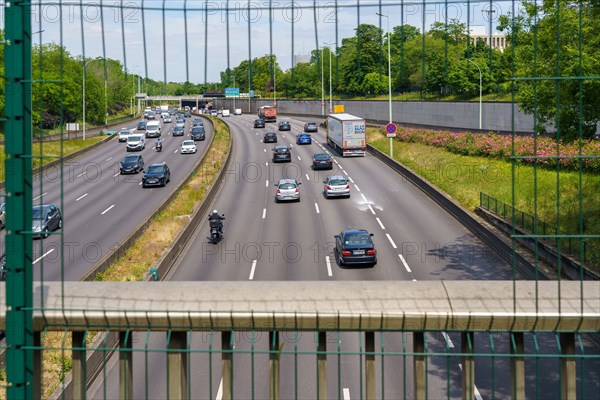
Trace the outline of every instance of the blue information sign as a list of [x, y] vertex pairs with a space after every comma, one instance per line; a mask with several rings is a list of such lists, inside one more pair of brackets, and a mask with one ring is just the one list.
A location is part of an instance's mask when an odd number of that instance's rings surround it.
[[240, 92], [239, 88], [225, 88], [225, 97], [238, 97], [240, 96]]

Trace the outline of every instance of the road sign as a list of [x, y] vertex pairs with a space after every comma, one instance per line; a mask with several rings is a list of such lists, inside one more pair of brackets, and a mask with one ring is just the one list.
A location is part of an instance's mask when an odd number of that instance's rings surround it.
[[238, 97], [240, 96], [240, 92], [239, 88], [225, 88], [225, 97]]
[[250, 90], [250, 95], [249, 93], [250, 97], [255, 97], [254, 92], [254, 90]]
[[334, 105], [334, 113], [343, 113], [345, 111], [343, 103], [339, 105]]
[[390, 123], [386, 125], [386, 135], [388, 138], [392, 138], [396, 137], [396, 125], [392, 123]]

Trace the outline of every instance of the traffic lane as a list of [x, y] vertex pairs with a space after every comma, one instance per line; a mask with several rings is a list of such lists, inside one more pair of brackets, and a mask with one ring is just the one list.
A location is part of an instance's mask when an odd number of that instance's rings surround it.
[[261, 243], [262, 225], [261, 220], [266, 204], [265, 190], [266, 182], [269, 178], [266, 166], [259, 161], [263, 158], [262, 150], [258, 145], [258, 139], [248, 128], [245, 121], [229, 120], [234, 143], [231, 161], [225, 174], [223, 183], [209, 210], [216, 209], [225, 215], [223, 240], [215, 246], [208, 241], [209, 227], [207, 216], [203, 218], [174, 267], [168, 280], [249, 280], [255, 260], [261, 257], [262, 247]]
[[[66, 205], [67, 213], [63, 226], [65, 257], [60, 257], [60, 242], [58, 235], [52, 235], [50, 240], [46, 240], [40, 256], [44, 256], [51, 248], [56, 250], [39, 260], [44, 263], [44, 280], [57, 280], [61, 279], [74, 280], [80, 279], [87, 272], [106, 254], [117, 246], [126, 238], [133, 228], [161, 202], [192, 169], [208, 141], [200, 142], [198, 153], [191, 155], [178, 154], [178, 144], [167, 138], [163, 150], [160, 154], [150, 150], [149, 162], [166, 161], [171, 171], [171, 182], [164, 188], [152, 188], [142, 189], [141, 184], [141, 174], [130, 176], [116, 176], [119, 180], [108, 185], [97, 185], [95, 191], [88, 196], [85, 211], [77, 210], [71, 214]], [[207, 139], [212, 134], [207, 129]], [[60, 265], [64, 261], [64, 270]]]

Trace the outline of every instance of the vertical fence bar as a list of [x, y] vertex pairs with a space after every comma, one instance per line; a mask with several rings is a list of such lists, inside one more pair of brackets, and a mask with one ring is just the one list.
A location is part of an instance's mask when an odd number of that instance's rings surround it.
[[34, 345], [35, 349], [34, 354], [33, 389], [34, 395], [36, 399], [42, 399], [43, 389], [42, 391], [43, 386], [42, 381], [43, 383], [43, 351], [41, 339], [41, 332], [37, 331], [34, 334]]
[[327, 380], [327, 357], [326, 353], [327, 349], [326, 344], [326, 332], [318, 332], [318, 352], [317, 357], [318, 393], [318, 399], [328, 399]]
[[73, 331], [72, 336], [73, 349], [72, 352], [72, 372], [73, 386], [72, 395], [74, 399], [86, 399], [86, 384], [87, 380], [86, 367], [86, 331]]
[[269, 386], [270, 388], [270, 400], [280, 400], [280, 365], [279, 342], [279, 335], [277, 331], [271, 331], [270, 334], [270, 349], [269, 356], [270, 378]]
[[376, 375], [375, 350], [375, 333], [371, 331], [365, 333], [365, 363], [366, 385], [366, 399], [376, 399]]
[[413, 357], [414, 399], [420, 400], [422, 399], [426, 399], [426, 373], [425, 350], [425, 334], [422, 332], [413, 332]]
[[15, 0], [5, 3], [5, 37], [4, 54], [5, 64], [5, 121], [6, 221], [6, 264], [8, 269], [6, 289], [7, 310], [6, 315], [6, 326], [19, 327], [6, 330], [7, 347], [7, 399], [29, 399], [34, 397], [34, 341], [32, 314], [33, 297], [32, 292], [32, 236], [21, 232], [31, 231], [32, 195], [32, 105], [31, 17], [31, 3], [26, 0]]
[[169, 383], [168, 388], [168, 398], [173, 399], [187, 399], [188, 392], [187, 387], [187, 369], [188, 363], [187, 340], [187, 332], [172, 332], [168, 344], [168, 349], [167, 366]]
[[561, 373], [560, 375], [561, 399], [565, 400], [576, 399], [576, 369], [575, 346], [575, 334], [571, 332], [567, 332], [563, 333], [560, 333], [560, 342], [561, 352], [560, 367]]
[[475, 371], [474, 352], [474, 336], [472, 332], [461, 332], [461, 343], [462, 363], [462, 399], [466, 400], [474, 398]]
[[233, 395], [232, 390], [233, 374], [232, 355], [232, 345], [231, 341], [232, 337], [232, 331], [222, 331], [221, 334], [221, 348], [222, 352], [221, 356], [222, 378], [222, 400], [231, 400]]
[[513, 400], [525, 399], [525, 370], [524, 347], [524, 334], [520, 332], [511, 333], [511, 341], [510, 345], [511, 351], [511, 395]]
[[120, 399], [133, 399], [133, 376], [132, 372], [133, 368], [132, 335], [132, 332], [126, 331], [122, 332], [119, 332], [119, 383]]

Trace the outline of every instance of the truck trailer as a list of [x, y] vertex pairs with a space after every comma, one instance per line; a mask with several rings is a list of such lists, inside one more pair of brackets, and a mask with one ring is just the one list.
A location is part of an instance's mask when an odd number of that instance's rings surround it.
[[336, 114], [329, 114], [327, 122], [327, 143], [335, 149], [344, 157], [351, 156], [365, 156], [366, 150], [366, 124], [364, 119], [347, 113], [340, 113]]

